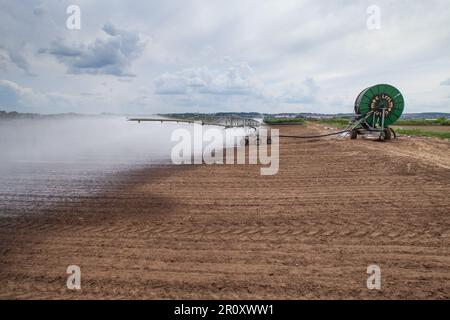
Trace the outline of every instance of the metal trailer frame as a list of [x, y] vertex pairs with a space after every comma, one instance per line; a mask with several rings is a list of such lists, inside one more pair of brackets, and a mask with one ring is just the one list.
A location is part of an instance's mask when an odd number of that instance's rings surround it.
[[381, 141], [395, 139], [397, 136], [394, 130], [390, 126], [386, 126], [385, 123], [386, 108], [380, 108], [382, 109], [377, 111], [381, 112], [381, 118], [380, 125], [376, 124], [375, 117], [372, 118], [372, 123], [368, 123], [367, 118], [373, 114], [371, 113], [365, 116], [361, 115], [356, 115], [351, 124], [357, 124], [356, 126], [352, 126], [350, 131], [350, 135], [351, 139], [357, 139], [358, 135], [364, 136], [368, 136], [377, 137]]

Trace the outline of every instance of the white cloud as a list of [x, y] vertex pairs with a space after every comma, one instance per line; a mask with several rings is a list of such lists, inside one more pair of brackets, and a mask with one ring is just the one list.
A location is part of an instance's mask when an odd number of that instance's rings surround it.
[[29, 62], [24, 53], [26, 50], [24, 46], [22, 45], [16, 48], [8, 48], [0, 46], [0, 68], [4, 69], [8, 69], [14, 66], [15, 67], [23, 71], [25, 75], [32, 76], [36, 75], [31, 71], [31, 69]]
[[11, 81], [5, 80], [0, 80], [0, 105], [2, 109], [8, 110], [16, 108], [19, 109], [25, 109], [36, 103], [36, 102], [42, 98], [31, 89], [22, 87], [16, 83]]
[[282, 101], [287, 103], [300, 104], [310, 104], [315, 102], [317, 97], [316, 96], [319, 90], [319, 88], [315, 82], [313, 78], [306, 78], [303, 82], [299, 83], [290, 83], [286, 91], [281, 97]]
[[18, 68], [23, 70], [27, 75], [34, 75], [31, 71], [30, 65], [26, 59], [23, 55], [19, 50], [10, 50], [9, 53], [9, 57], [12, 63], [14, 63]]
[[449, 78], [446, 80], [441, 82], [441, 85], [446, 85], [450, 86], [450, 78]]
[[118, 29], [113, 25], [108, 23], [104, 25], [102, 30], [109, 36], [105, 39], [96, 39], [94, 42], [86, 44], [67, 44], [64, 40], [60, 39], [54, 40], [49, 48], [40, 50], [41, 53], [48, 53], [56, 57], [58, 61], [66, 65], [69, 73], [78, 74], [86, 73], [87, 74], [106, 74], [118, 76], [134, 76], [130, 71], [131, 62], [140, 56], [145, 45], [145, 43], [140, 39], [139, 35], [125, 30]]
[[[271, 90], [267, 90], [266, 85], [255, 73], [247, 63], [236, 63], [228, 56], [223, 59], [226, 65], [215, 65], [211, 68], [207, 66], [183, 69], [172, 73], [165, 73], [154, 80], [155, 93], [163, 98], [166, 103], [178, 104], [187, 107], [203, 107], [214, 106], [223, 110], [230, 110], [237, 111], [236, 106], [243, 108], [247, 111], [291, 105], [289, 108], [296, 107], [302, 108], [307, 105], [320, 102], [318, 95], [320, 89], [313, 78], [307, 78], [302, 81], [291, 82], [277, 86]], [[184, 111], [193, 111], [188, 109]]]
[[8, 58], [6, 54], [0, 50], [0, 70], [6, 70], [8, 62]]
[[13, 81], [5, 80], [0, 80], [0, 109], [10, 111], [12, 110], [26, 112], [67, 112], [77, 104], [75, 97], [57, 92], [49, 92], [45, 93], [31, 89], [32, 88], [23, 87]]
[[213, 95], [255, 95], [259, 92], [261, 84], [254, 74], [253, 70], [245, 63], [241, 63], [232, 65], [225, 69], [211, 69], [207, 66], [196, 68], [189, 68], [171, 73], [165, 73], [154, 80], [157, 95], [175, 95], [190, 94]]
[[[171, 73], [167, 72], [155, 78], [153, 82], [154, 86], [154, 93], [162, 99], [163, 103], [188, 107], [212, 108], [212, 106], [221, 110], [235, 110], [237, 107], [246, 109], [256, 107], [254, 104], [264, 102], [266, 98], [263, 96], [264, 88], [264, 84], [256, 75], [250, 66], [244, 62], [236, 63], [231, 60], [231, 57], [223, 60], [226, 64], [216, 64], [209, 66], [195, 67], [185, 68]], [[185, 111], [193, 111], [188, 109]]]

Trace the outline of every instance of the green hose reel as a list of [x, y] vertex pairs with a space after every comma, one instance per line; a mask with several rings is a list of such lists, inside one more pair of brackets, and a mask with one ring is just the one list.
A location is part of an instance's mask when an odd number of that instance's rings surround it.
[[404, 109], [404, 100], [402, 95], [398, 89], [388, 84], [379, 84], [370, 87], [362, 91], [358, 96], [355, 102], [355, 113], [362, 116], [365, 116], [372, 112], [367, 118], [366, 122], [373, 127], [381, 126], [383, 109], [385, 113], [384, 122], [384, 127], [387, 127], [395, 123], [401, 116]]
[[360, 93], [356, 99], [354, 109], [356, 116], [354, 122], [358, 124], [353, 129], [350, 136], [355, 139], [358, 134], [364, 134], [374, 132], [380, 132], [380, 140], [388, 140], [392, 137], [391, 133], [396, 134], [389, 126], [395, 123], [401, 116], [403, 112], [405, 103], [402, 95], [399, 90], [391, 85], [385, 84], [378, 84], [365, 89]]

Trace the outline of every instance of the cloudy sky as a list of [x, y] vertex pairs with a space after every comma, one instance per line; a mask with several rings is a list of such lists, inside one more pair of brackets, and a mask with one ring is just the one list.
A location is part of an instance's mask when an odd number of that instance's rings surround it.
[[[202, 0], [129, 1], [107, 0], [64, 1], [0, 0], [0, 110], [49, 113], [72, 112], [94, 113], [103, 112], [138, 113], [244, 111], [277, 112], [352, 112], [354, 100], [358, 93], [368, 86], [379, 83], [389, 83], [399, 88], [406, 98], [406, 112], [435, 111], [450, 112], [450, 6], [448, 0], [334, 1], [294, 0]], [[70, 5], [78, 5], [81, 10], [81, 29], [69, 30], [66, 25], [69, 15], [65, 12]], [[380, 9], [380, 29], [367, 28], [373, 25], [374, 11], [368, 10], [374, 4]]]

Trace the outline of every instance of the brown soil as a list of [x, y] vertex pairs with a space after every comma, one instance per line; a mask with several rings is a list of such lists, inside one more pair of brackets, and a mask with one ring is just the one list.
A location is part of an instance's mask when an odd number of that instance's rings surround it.
[[[280, 149], [280, 170], [277, 176], [260, 176], [258, 165], [207, 165], [161, 168], [129, 173], [108, 192], [61, 203], [41, 214], [0, 218], [0, 298], [37, 299], [69, 298], [144, 299], [168, 298], [219, 299], [304, 299], [308, 298], [367, 299], [392, 298], [409, 299], [450, 298], [450, 143], [433, 139], [403, 138], [389, 142], [329, 138], [320, 140], [304, 140], [282, 139]], [[73, 264], [80, 265], [82, 273], [82, 290], [74, 292], [66, 288], [66, 267]], [[366, 268], [372, 264], [380, 265], [382, 274], [382, 287], [380, 291], [368, 291]], [[303, 126], [281, 126], [282, 134], [304, 134], [312, 130]]]

